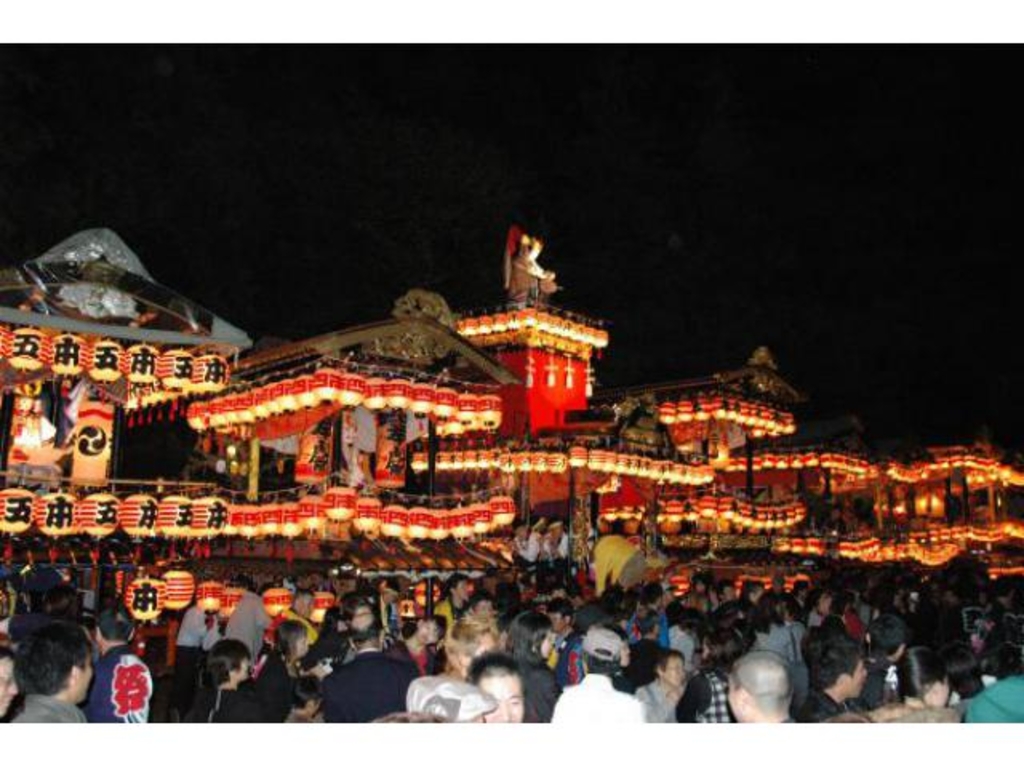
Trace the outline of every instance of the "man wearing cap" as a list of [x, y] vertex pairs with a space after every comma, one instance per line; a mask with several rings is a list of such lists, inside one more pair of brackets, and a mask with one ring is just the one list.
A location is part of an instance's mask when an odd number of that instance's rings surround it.
[[579, 684], [565, 690], [555, 706], [552, 723], [589, 724], [625, 724], [646, 722], [643, 704], [633, 696], [615, 690], [612, 684], [612, 678], [620, 668], [624, 642], [616, 633], [604, 627], [597, 626], [589, 629], [583, 641], [583, 651], [588, 673]]
[[789, 711], [793, 695], [793, 687], [789, 676], [787, 662], [779, 655], [770, 651], [752, 651], [735, 662], [729, 677], [728, 698], [729, 705], [737, 721], [741, 723], [776, 723], [791, 722]]
[[134, 622], [122, 608], [104, 611], [99, 615], [95, 632], [95, 642], [100, 654], [100, 660], [96, 663], [93, 683], [85, 707], [85, 715], [90, 723], [144, 723], [148, 721], [150, 700], [153, 692], [152, 677], [146, 664], [133, 653], [129, 644], [135, 632]]

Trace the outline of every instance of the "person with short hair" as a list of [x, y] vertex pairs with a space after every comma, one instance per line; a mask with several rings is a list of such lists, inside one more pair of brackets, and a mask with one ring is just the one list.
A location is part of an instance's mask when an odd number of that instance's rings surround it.
[[650, 723], [676, 722], [676, 708], [685, 688], [686, 678], [684, 656], [674, 649], [660, 649], [655, 664], [655, 679], [650, 683], [639, 688], [635, 696], [644, 704], [646, 721]]
[[[275, 636], [275, 648], [263, 657], [254, 676], [255, 680], [254, 690], [261, 703], [263, 711], [270, 722], [283, 722], [290, 712], [296, 680], [303, 674], [301, 663], [309, 649], [308, 634], [304, 625], [298, 621], [288, 620], [277, 625]], [[322, 665], [313, 671], [326, 676], [328, 665]]]
[[284, 723], [324, 723], [322, 711], [322, 689], [319, 679], [314, 676], [304, 676], [297, 679], [292, 694], [291, 710]]
[[447, 627], [450, 632], [456, 621], [465, 614], [469, 606], [469, 602], [472, 592], [472, 584], [468, 576], [457, 572], [451, 576], [446, 584], [447, 597], [435, 606], [434, 614], [444, 618]]
[[495, 618], [495, 614], [493, 598], [489, 593], [483, 590], [476, 590], [467, 602], [466, 615], [485, 621], [493, 621]]
[[95, 631], [95, 642], [101, 656], [95, 667], [94, 679], [85, 708], [86, 717], [90, 723], [143, 723], [148, 722], [150, 703], [153, 692], [152, 676], [147, 666], [133, 651], [129, 643], [135, 634], [135, 625], [127, 611], [120, 607], [100, 613]]
[[405, 660], [415, 664], [420, 676], [434, 675], [436, 671], [437, 651], [436, 647], [442, 636], [439, 623], [436, 617], [425, 617], [404, 621], [401, 627], [401, 640], [397, 641], [387, 652], [391, 656]]
[[13, 723], [87, 723], [85, 713], [77, 706], [86, 699], [93, 675], [92, 652], [88, 638], [81, 626], [58, 619], [36, 630], [19, 644], [15, 657], [15, 675], [18, 687], [25, 695], [24, 706]]
[[[867, 672], [859, 645], [846, 634], [845, 627], [840, 627], [837, 633], [827, 636], [819, 643], [815, 644], [813, 635], [808, 644], [811, 679], [811, 690], [797, 718], [801, 722], [821, 722], [850, 711], [859, 712], [865, 709], [859, 698], [866, 680]], [[818, 628], [814, 633], [820, 633], [823, 628]]]
[[246, 577], [239, 577], [236, 581], [244, 590], [240, 600], [228, 620], [224, 633], [225, 639], [236, 639], [245, 644], [249, 651], [249, 660], [258, 658], [263, 647], [265, 630], [271, 625], [271, 619], [264, 607], [262, 598], [253, 592], [252, 581]]
[[930, 648], [919, 646], [907, 650], [899, 664], [899, 685], [904, 704], [915, 709], [931, 708], [936, 709], [947, 707], [950, 695], [950, 688], [945, 665], [939, 655]]
[[865, 662], [867, 670], [867, 677], [861, 697], [867, 709], [871, 710], [899, 701], [898, 665], [906, 650], [910, 636], [909, 627], [901, 617], [891, 613], [880, 615], [870, 623], [865, 633], [865, 641], [868, 651], [868, 656]]
[[19, 693], [17, 682], [15, 678], [15, 672], [14, 651], [4, 646], [0, 646], [0, 722], [4, 722], [10, 710], [12, 703]]
[[790, 721], [790, 710], [793, 694], [793, 688], [789, 674], [787, 661], [772, 651], [758, 650], [746, 654], [735, 662], [729, 677], [728, 702], [736, 721], [740, 723], [781, 723]]
[[578, 684], [584, 678], [586, 671], [583, 660], [582, 644], [583, 636], [574, 626], [575, 612], [571, 603], [566, 598], [555, 598], [547, 603], [547, 615], [551, 622], [555, 638], [555, 643], [552, 655], [554, 660], [553, 665], [549, 659], [549, 664], [553, 666], [557, 685], [562, 690], [570, 686]]
[[625, 640], [616, 633], [605, 627], [596, 626], [589, 629], [583, 641], [583, 651], [588, 673], [579, 684], [565, 690], [556, 705], [552, 720], [556, 724], [564, 723], [585, 725], [645, 723], [645, 707], [635, 696], [615, 690], [612, 684], [612, 678], [620, 669]]
[[202, 687], [197, 694], [196, 700], [186, 717], [184, 722], [197, 723], [257, 723], [266, 721], [260, 700], [256, 695], [251, 680], [251, 659], [247, 644], [239, 640], [229, 638], [217, 642], [211, 649], [207, 658], [207, 670], [213, 687]]
[[265, 635], [265, 641], [272, 644], [275, 640], [277, 627], [285, 621], [292, 621], [301, 624], [306, 632], [309, 647], [315, 644], [319, 636], [319, 632], [311, 620], [314, 603], [314, 596], [312, 592], [306, 589], [297, 589], [294, 593], [290, 607], [270, 622]]
[[742, 636], [734, 629], [719, 626], [704, 638], [700, 671], [689, 681], [676, 709], [676, 720], [683, 723], [724, 723], [733, 722], [728, 705], [728, 674], [734, 662], [744, 651]]
[[483, 692], [493, 697], [497, 703], [496, 709], [484, 715], [484, 723], [524, 723], [525, 703], [523, 680], [516, 660], [507, 654], [491, 652], [476, 658], [470, 668], [469, 681]]
[[951, 690], [950, 705], [958, 710], [961, 715], [965, 714], [970, 700], [984, 689], [979, 661], [966, 643], [951, 643], [940, 650], [940, 654], [946, 667]]

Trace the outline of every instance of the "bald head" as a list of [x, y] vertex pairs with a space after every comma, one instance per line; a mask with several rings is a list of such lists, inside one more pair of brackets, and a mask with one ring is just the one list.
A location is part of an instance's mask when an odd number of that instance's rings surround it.
[[729, 703], [738, 722], [756, 723], [761, 722], [780, 722], [788, 719], [792, 693], [792, 686], [785, 661], [775, 653], [764, 651], [754, 651], [738, 659], [733, 666], [730, 676]]

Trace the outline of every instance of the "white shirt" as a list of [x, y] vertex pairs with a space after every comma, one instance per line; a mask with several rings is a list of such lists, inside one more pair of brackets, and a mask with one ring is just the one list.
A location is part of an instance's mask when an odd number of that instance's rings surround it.
[[220, 638], [219, 626], [215, 620], [211, 629], [207, 629], [205, 612], [197, 605], [193, 605], [184, 614], [177, 636], [176, 645], [181, 647], [200, 648], [205, 651], [210, 649]]
[[539, 537], [535, 532], [529, 536], [525, 542], [519, 538], [514, 539], [518, 555], [528, 562], [536, 562], [540, 551], [540, 542]]
[[263, 644], [263, 634], [272, 621], [264, 609], [262, 598], [252, 592], [246, 591], [229, 619], [225, 631], [225, 637], [242, 641], [250, 650], [251, 658], [255, 660], [258, 656]]
[[606, 724], [610, 725], [627, 724], [645, 724], [645, 706], [633, 696], [614, 690], [611, 679], [604, 675], [588, 674], [579, 684], [565, 689], [556, 704], [552, 720], [553, 724], [565, 723], [570, 724]]

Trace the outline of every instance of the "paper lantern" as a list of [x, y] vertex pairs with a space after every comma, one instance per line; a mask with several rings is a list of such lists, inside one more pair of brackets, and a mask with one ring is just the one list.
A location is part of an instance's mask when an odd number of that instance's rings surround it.
[[496, 527], [505, 527], [513, 524], [516, 516], [516, 508], [514, 500], [508, 496], [495, 496], [489, 500], [489, 507], [493, 516], [493, 525]]
[[502, 401], [500, 396], [496, 395], [484, 395], [479, 398], [479, 415], [482, 426], [486, 429], [496, 429], [501, 425], [502, 419]]
[[13, 334], [11, 330], [4, 326], [0, 326], [0, 358], [7, 359], [11, 353]]
[[219, 615], [224, 618], [230, 618], [243, 596], [245, 590], [235, 587], [225, 587], [223, 593], [220, 604]]
[[200, 609], [209, 613], [216, 612], [221, 609], [225, 591], [225, 587], [222, 583], [215, 581], [205, 581], [196, 586], [196, 602]]
[[405, 379], [393, 379], [385, 382], [383, 386], [383, 394], [388, 408], [400, 410], [404, 410], [410, 405], [411, 382]]
[[178, 570], [173, 570], [163, 573], [163, 580], [166, 586], [166, 595], [164, 607], [170, 610], [179, 610], [185, 608], [191, 603], [195, 590], [195, 578], [190, 572]]
[[110, 493], [96, 493], [76, 501], [76, 513], [79, 529], [90, 536], [101, 538], [111, 534], [116, 530], [118, 523], [119, 500]]
[[265, 536], [275, 536], [281, 533], [284, 520], [284, 512], [283, 507], [275, 505], [270, 505], [259, 510], [260, 519], [259, 532]]
[[339, 371], [329, 368], [324, 368], [316, 371], [312, 376], [312, 384], [315, 397], [318, 403], [330, 403], [337, 402], [341, 386], [342, 375]]
[[379, 531], [381, 523], [381, 503], [378, 499], [370, 497], [365, 497], [357, 499], [353, 527], [356, 531], [368, 535], [373, 535]]
[[658, 417], [660, 422], [667, 425], [671, 425], [677, 422], [677, 407], [675, 403], [667, 402], [660, 405], [658, 411]]
[[312, 408], [318, 404], [318, 396], [314, 384], [314, 378], [310, 375], [305, 375], [297, 378], [293, 385], [299, 407], [303, 409], [308, 409]]
[[587, 464], [587, 449], [582, 446], [573, 446], [569, 452], [569, 466], [573, 468], [584, 468]]
[[448, 512], [444, 510], [433, 510], [431, 514], [432, 519], [429, 534], [429, 538], [436, 541], [444, 540], [450, 536], [450, 530], [448, 524]]
[[325, 497], [325, 512], [328, 519], [337, 522], [346, 522], [352, 520], [356, 512], [357, 494], [355, 489], [347, 487], [334, 487], [327, 490]]
[[37, 328], [19, 328], [13, 332], [11, 343], [11, 351], [7, 361], [11, 367], [20, 371], [36, 371], [44, 366], [52, 364], [52, 340], [47, 334]]
[[291, 592], [285, 588], [272, 588], [265, 591], [262, 596], [263, 604], [267, 613], [271, 618], [275, 618], [288, 610], [291, 606], [293, 597]]
[[491, 531], [493, 523], [493, 514], [488, 504], [477, 504], [472, 506], [473, 532], [478, 535], [485, 535]]
[[337, 398], [338, 402], [345, 407], [354, 407], [360, 405], [365, 399], [367, 392], [367, 382], [363, 377], [357, 374], [347, 373], [341, 376]]
[[459, 423], [466, 429], [471, 429], [475, 428], [479, 414], [480, 403], [478, 396], [468, 393], [458, 395], [457, 403], [457, 412], [456, 417]]
[[227, 360], [223, 356], [214, 354], [196, 356], [194, 363], [191, 390], [201, 393], [207, 393], [221, 391], [229, 380], [229, 369]]
[[398, 505], [388, 505], [381, 510], [381, 524], [380, 529], [382, 535], [392, 537], [400, 537], [406, 534], [406, 530], [408, 526], [409, 518], [408, 512], [405, 508]]
[[122, 363], [124, 351], [117, 342], [105, 339], [93, 342], [91, 359], [87, 373], [91, 378], [97, 381], [108, 383], [119, 380], [122, 376]]
[[137, 384], [152, 384], [158, 381], [157, 370], [157, 364], [160, 354], [158, 349], [148, 344], [136, 344], [127, 349], [122, 359], [123, 371], [130, 383]]
[[337, 602], [335, 595], [329, 592], [317, 591], [313, 595], [313, 607], [310, 618], [313, 623], [322, 624], [327, 610], [335, 606]]
[[261, 534], [262, 532], [263, 514], [259, 507], [251, 505], [247, 505], [243, 507], [241, 523], [239, 530], [240, 535], [246, 538], [251, 539]]
[[448, 518], [448, 526], [452, 536], [457, 539], [466, 538], [472, 535], [474, 518], [473, 513], [464, 508], [460, 507], [450, 511]]
[[152, 578], [137, 578], [132, 581], [125, 590], [124, 601], [126, 607], [133, 618], [137, 621], [155, 621], [165, 608], [167, 592], [167, 586], [164, 581]]
[[27, 489], [15, 488], [0, 490], [0, 533], [15, 535], [26, 532], [30, 527], [33, 521], [33, 509], [36, 499], [35, 494]]
[[410, 466], [413, 472], [418, 474], [427, 471], [429, 468], [429, 460], [427, 452], [414, 452]]
[[379, 410], [386, 407], [387, 401], [384, 392], [385, 381], [380, 378], [371, 378], [366, 380], [366, 394], [362, 404], [366, 408], [372, 410]]
[[121, 528], [130, 536], [136, 538], [153, 536], [157, 533], [158, 510], [158, 501], [150, 495], [138, 494], [130, 496], [120, 501], [118, 515]]
[[36, 499], [33, 506], [33, 514], [36, 527], [45, 535], [56, 537], [64, 537], [78, 533], [77, 520], [75, 514], [75, 497], [65, 493], [49, 493]]
[[409, 510], [408, 516], [409, 518], [407, 533], [410, 538], [418, 540], [425, 539], [429, 537], [432, 525], [432, 515], [428, 509], [421, 507], [414, 507]]
[[211, 496], [197, 499], [192, 504], [192, 518], [190, 535], [196, 537], [209, 537], [223, 534], [229, 520], [229, 506], [223, 499]]
[[156, 375], [163, 387], [170, 390], [183, 391], [191, 387], [191, 382], [194, 371], [194, 356], [186, 350], [181, 349], [167, 350], [158, 357], [156, 365]]
[[326, 514], [326, 503], [324, 497], [317, 495], [307, 495], [298, 502], [298, 523], [302, 531], [309, 533], [317, 533], [324, 529]]
[[458, 393], [454, 390], [449, 388], [437, 388], [435, 395], [434, 414], [438, 419], [443, 420], [449, 419], [456, 415], [458, 409], [459, 399]]
[[52, 371], [59, 376], [78, 376], [85, 370], [90, 347], [82, 337], [67, 332], [54, 337], [52, 347]]
[[193, 503], [191, 499], [180, 495], [170, 495], [158, 501], [157, 522], [157, 532], [165, 536], [175, 538], [187, 537], [191, 531], [193, 512]]
[[435, 388], [432, 384], [419, 383], [412, 385], [410, 392], [410, 398], [409, 409], [416, 415], [421, 416], [430, 414], [433, 411], [435, 402]]

